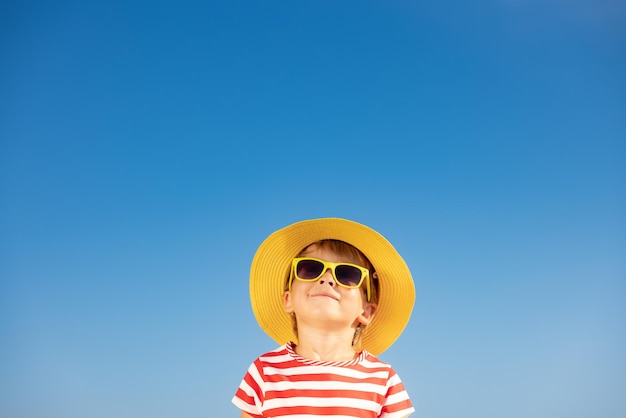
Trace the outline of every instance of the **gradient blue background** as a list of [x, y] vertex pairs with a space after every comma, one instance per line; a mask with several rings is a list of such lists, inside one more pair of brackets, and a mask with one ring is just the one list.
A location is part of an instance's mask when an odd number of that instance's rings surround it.
[[417, 298], [413, 316], [402, 337], [380, 358], [393, 364], [403, 379], [420, 418], [623, 418], [626, 414], [626, 195], [626, 5], [609, 0], [471, 1], [260, 1], [188, 2], [114, 1], [1, 2], [0, 8], [0, 416], [7, 418], [239, 417], [230, 400], [251, 360], [277, 345], [258, 328], [248, 301], [248, 270], [255, 249], [268, 234], [294, 221], [336, 215], [365, 223], [385, 235], [405, 258], [415, 277]]

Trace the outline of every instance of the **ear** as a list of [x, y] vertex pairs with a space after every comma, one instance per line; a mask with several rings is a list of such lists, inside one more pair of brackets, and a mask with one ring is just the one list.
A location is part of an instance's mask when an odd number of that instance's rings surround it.
[[366, 303], [361, 314], [357, 317], [357, 321], [361, 324], [367, 326], [372, 320], [375, 314], [377, 307], [376, 303], [372, 303], [368, 302], [369, 303]]
[[291, 293], [290, 291], [286, 291], [283, 295], [283, 306], [285, 313], [290, 314], [294, 312], [292, 304], [292, 300]]

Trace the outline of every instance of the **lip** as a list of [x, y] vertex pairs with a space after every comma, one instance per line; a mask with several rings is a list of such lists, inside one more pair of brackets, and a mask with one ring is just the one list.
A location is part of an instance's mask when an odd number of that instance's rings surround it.
[[329, 298], [338, 301], [338, 298], [334, 295], [329, 293], [321, 292], [319, 293], [314, 293], [310, 295], [310, 297], [315, 298], [320, 297], [325, 298]]

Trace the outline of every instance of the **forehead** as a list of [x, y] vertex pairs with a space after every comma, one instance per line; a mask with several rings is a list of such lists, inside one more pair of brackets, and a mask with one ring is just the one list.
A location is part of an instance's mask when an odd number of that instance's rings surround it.
[[322, 241], [311, 244], [301, 251], [300, 255], [309, 256], [328, 261], [339, 262], [348, 262], [356, 264], [362, 264], [357, 250], [349, 244], [339, 241], [330, 241]]

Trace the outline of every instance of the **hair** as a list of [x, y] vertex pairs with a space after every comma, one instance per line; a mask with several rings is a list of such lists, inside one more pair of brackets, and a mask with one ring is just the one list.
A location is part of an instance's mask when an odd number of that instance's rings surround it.
[[[369, 273], [370, 289], [370, 298], [369, 302], [373, 303], [377, 303], [378, 287], [378, 281], [376, 272], [374, 266], [364, 254], [356, 247], [343, 241], [332, 239], [325, 239], [311, 243], [301, 250], [296, 257], [300, 257], [312, 246], [316, 246], [320, 248], [327, 249], [340, 256], [345, 257], [347, 261], [368, 269]], [[353, 337], [352, 346], [356, 351], [360, 351], [361, 347], [361, 339], [366, 329], [366, 325], [360, 324], [356, 327], [355, 333]], [[296, 336], [298, 335], [297, 323], [295, 314], [292, 314], [292, 322], [293, 330]]]

